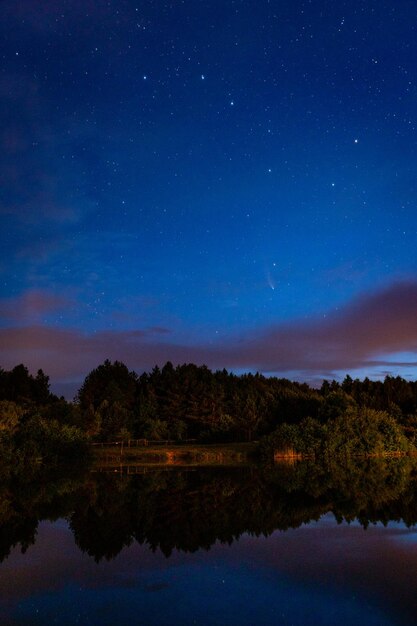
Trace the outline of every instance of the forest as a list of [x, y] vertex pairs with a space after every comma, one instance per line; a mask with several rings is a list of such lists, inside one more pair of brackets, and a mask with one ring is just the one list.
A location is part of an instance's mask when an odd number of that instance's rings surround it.
[[319, 388], [281, 378], [252, 374], [236, 375], [225, 370], [213, 371], [206, 367], [187, 364], [174, 367], [170, 362], [139, 375], [120, 362], [107, 360], [88, 374], [72, 403], [51, 393], [48, 376], [40, 369], [34, 377], [22, 363], [9, 371], [0, 369], [0, 441], [3, 465], [12, 459], [14, 464], [32, 462], [36, 459], [53, 463], [68, 457], [80, 457], [87, 454], [89, 442], [140, 438], [178, 442], [194, 441], [208, 443], [260, 441], [259, 450], [265, 458], [276, 452], [289, 450], [307, 456], [334, 456], [338, 454], [378, 454], [414, 451], [417, 440], [417, 382], [389, 376], [382, 381], [360, 380], [346, 376], [343, 382], [325, 380]]

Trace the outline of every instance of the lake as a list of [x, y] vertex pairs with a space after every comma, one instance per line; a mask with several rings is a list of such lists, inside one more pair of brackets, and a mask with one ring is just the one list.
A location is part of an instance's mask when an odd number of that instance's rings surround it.
[[93, 625], [137, 624], [146, 625], [304, 625], [416, 625], [417, 606], [417, 471], [415, 461], [407, 459], [370, 460], [344, 466], [322, 467], [309, 461], [268, 467], [148, 469], [135, 468], [136, 475], [87, 470], [39, 477], [16, 477], [2, 484], [0, 506], [0, 600], [2, 625], [74, 624]]

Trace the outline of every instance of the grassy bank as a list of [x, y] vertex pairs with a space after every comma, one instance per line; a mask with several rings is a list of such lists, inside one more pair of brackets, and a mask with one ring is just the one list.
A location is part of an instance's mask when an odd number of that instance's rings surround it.
[[248, 463], [256, 454], [257, 448], [257, 443], [234, 443], [230, 444], [216, 444], [196, 445], [192, 444], [178, 445], [156, 445], [129, 447], [118, 445], [103, 447], [94, 446], [92, 449], [96, 465], [109, 466], [133, 463], [147, 465], [236, 465]]

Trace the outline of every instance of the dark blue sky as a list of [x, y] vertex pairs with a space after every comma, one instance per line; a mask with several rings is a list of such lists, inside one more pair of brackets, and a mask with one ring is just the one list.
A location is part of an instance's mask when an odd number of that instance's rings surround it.
[[1, 120], [0, 365], [10, 367], [21, 361], [50, 373], [57, 390], [77, 382], [104, 358], [120, 358], [139, 372], [165, 360], [205, 362], [214, 367], [270, 372], [308, 381], [350, 373], [375, 377], [389, 372], [415, 378], [417, 342], [417, 31], [417, 5], [413, 1], [183, 0], [172, 1], [4, 0], [0, 8], [2, 70], [0, 78]]

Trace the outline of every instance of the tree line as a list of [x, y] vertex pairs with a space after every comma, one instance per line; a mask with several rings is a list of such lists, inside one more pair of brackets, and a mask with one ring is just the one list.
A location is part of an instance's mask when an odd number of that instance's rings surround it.
[[263, 440], [275, 447], [292, 446], [305, 453], [320, 451], [324, 440], [328, 449], [335, 451], [343, 446], [343, 441], [360, 443], [363, 432], [368, 433], [368, 444], [358, 448], [366, 453], [373, 446], [383, 450], [381, 439], [389, 440], [388, 450], [404, 444], [405, 438], [413, 447], [417, 438], [417, 382], [389, 376], [382, 381], [360, 380], [346, 376], [343, 382], [324, 381], [319, 389], [283, 378], [264, 376], [258, 373], [237, 375], [225, 370], [212, 371], [205, 366], [186, 364], [174, 367], [170, 362], [139, 375], [120, 362], [107, 360], [87, 375], [72, 403], [51, 393], [48, 376], [40, 369], [34, 377], [23, 364], [8, 371], [0, 369], [0, 441], [22, 457], [51, 457], [55, 454], [75, 452], [87, 441], [105, 441], [134, 438], [182, 441], [192, 439], [201, 442], [226, 442]]

